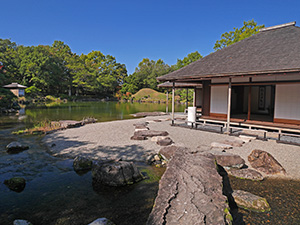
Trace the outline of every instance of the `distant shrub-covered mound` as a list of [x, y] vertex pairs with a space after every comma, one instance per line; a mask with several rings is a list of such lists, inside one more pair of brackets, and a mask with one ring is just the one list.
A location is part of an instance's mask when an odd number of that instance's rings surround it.
[[154, 101], [165, 101], [166, 99], [166, 94], [158, 92], [152, 89], [148, 88], [144, 88], [140, 90], [135, 94], [131, 97], [135, 99], [134, 100]]

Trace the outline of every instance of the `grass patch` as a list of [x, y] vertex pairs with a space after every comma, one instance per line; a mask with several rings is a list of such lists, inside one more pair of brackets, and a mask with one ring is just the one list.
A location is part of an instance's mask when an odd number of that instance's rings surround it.
[[25, 134], [44, 134], [50, 131], [56, 130], [60, 129], [60, 123], [55, 121], [43, 120], [45, 121], [40, 122], [37, 124], [32, 128], [21, 130], [17, 130], [19, 131], [12, 132], [12, 134], [18, 134], [16, 135]]

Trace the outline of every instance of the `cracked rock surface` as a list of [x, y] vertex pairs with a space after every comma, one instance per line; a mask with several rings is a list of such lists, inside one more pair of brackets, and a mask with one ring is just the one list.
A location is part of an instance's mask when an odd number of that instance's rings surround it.
[[164, 174], [160, 181], [158, 195], [151, 213], [147, 221], [147, 225], [172, 224], [225, 224], [224, 217], [224, 210], [226, 206], [225, 202], [226, 198], [222, 193], [222, 178], [216, 170], [215, 159], [213, 155], [208, 153], [192, 152], [188, 149], [182, 147], [180, 150], [176, 151], [173, 157], [170, 161]]

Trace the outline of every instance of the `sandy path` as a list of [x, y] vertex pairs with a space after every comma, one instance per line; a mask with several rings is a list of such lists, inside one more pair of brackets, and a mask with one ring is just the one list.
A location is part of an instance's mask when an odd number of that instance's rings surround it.
[[[210, 146], [211, 142], [235, 139], [224, 134], [220, 134], [171, 126], [169, 121], [164, 120], [169, 116], [161, 116], [159, 117], [150, 117], [137, 119], [117, 121], [98, 123], [86, 125], [82, 127], [59, 131], [45, 136], [43, 140], [48, 146], [50, 151], [53, 155], [74, 158], [77, 154], [86, 155], [95, 159], [104, 157], [108, 158], [138, 161], [144, 161], [148, 155], [159, 151], [160, 146], [150, 140], [139, 141], [130, 139], [134, 132], [134, 128], [133, 124], [148, 121], [150, 122], [148, 126], [151, 130], [168, 131], [171, 138], [178, 145], [185, 146], [189, 148], [194, 149], [201, 145]], [[277, 143], [273, 140], [265, 141], [255, 140], [245, 144], [241, 147], [233, 147], [233, 149], [226, 151], [239, 155], [245, 160], [247, 165], [250, 166], [247, 159], [248, 156], [252, 150], [257, 149], [265, 150], [274, 156], [286, 170], [288, 178], [300, 179], [300, 147], [291, 145]], [[158, 119], [162, 119], [162, 122], [153, 122]]]

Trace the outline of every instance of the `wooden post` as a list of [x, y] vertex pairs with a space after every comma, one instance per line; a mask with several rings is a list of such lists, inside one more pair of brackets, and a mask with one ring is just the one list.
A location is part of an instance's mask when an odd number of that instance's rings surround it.
[[194, 88], [193, 97], [193, 107], [196, 107], [196, 88]]
[[227, 118], [227, 131], [225, 132], [229, 133], [230, 131], [230, 121], [231, 105], [231, 90], [232, 88], [231, 85], [232, 87], [231, 82], [231, 78], [229, 78], [228, 91], [228, 103]]
[[[252, 86], [249, 85], [248, 100], [248, 111], [247, 120], [250, 120], [251, 112], [251, 98]], [[252, 82], [252, 78], [250, 76], [249, 80], [250, 84]]]
[[186, 109], [188, 109], [188, 88], [186, 88]]
[[172, 125], [174, 125], [174, 118], [175, 104], [175, 82], [173, 82], [172, 91]]
[[169, 92], [167, 88], [166, 99], [166, 113], [168, 113], [168, 94]]

